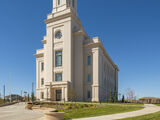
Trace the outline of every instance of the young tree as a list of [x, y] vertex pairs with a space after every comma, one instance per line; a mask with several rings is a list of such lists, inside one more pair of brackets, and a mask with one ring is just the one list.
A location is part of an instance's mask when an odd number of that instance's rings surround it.
[[32, 103], [33, 103], [35, 99], [34, 94], [34, 93], [33, 91], [31, 95]]
[[125, 101], [125, 96], [123, 94], [122, 99], [121, 103], [122, 102], [123, 104]]
[[113, 101], [113, 95], [112, 90], [110, 90], [110, 94], [109, 101], [111, 104]]
[[76, 101], [77, 97], [76, 93], [74, 89], [70, 88], [68, 92], [68, 96], [69, 100], [73, 102], [74, 101]]
[[117, 102], [118, 98], [117, 97], [117, 93], [118, 92], [114, 91], [113, 101], [116, 102]]
[[126, 94], [127, 100], [128, 102], [132, 102], [134, 100], [135, 96], [135, 91], [129, 88], [126, 90]]
[[28, 103], [30, 100], [30, 95], [28, 93]]

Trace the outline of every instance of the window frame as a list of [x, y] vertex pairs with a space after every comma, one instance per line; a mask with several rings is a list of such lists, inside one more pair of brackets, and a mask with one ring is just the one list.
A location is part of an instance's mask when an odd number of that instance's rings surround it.
[[90, 83], [92, 82], [91, 78], [91, 74], [88, 74], [88, 79], [87, 77], [88, 83]]
[[44, 69], [44, 62], [41, 62], [41, 70], [43, 73]]
[[87, 58], [87, 62], [88, 66], [91, 66], [92, 62], [91, 59], [92, 59], [91, 55], [88, 55]]
[[[62, 67], [63, 63], [63, 51], [61, 50], [56, 50], [55, 53], [55, 67]], [[60, 65], [58, 65], [58, 61], [57, 58], [58, 60], [57, 56], [58, 57], [61, 56], [61, 61]], [[57, 52], [61, 52], [61, 55], [57, 55]]]
[[72, 6], [74, 9], [75, 5], [75, 0], [72, 0]]
[[91, 91], [89, 89], [87, 92], [87, 98], [90, 99], [91, 99]]
[[44, 92], [41, 92], [41, 99], [44, 99]]
[[[41, 86], [44, 86], [44, 78], [41, 78]], [[42, 83], [42, 81], [43, 81], [43, 82]]]
[[57, 5], [60, 5], [61, 4], [61, 0], [57, 0]]
[[[61, 73], [55, 73], [55, 82], [62, 82], [63, 80], [63, 74]], [[59, 80], [61, 81], [57, 80], [57, 75], [61, 75], [61, 80]]]

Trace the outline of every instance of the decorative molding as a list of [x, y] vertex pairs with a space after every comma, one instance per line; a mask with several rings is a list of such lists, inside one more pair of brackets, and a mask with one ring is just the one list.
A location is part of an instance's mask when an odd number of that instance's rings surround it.
[[42, 40], [42, 43], [45, 44], [47, 43], [47, 40]]

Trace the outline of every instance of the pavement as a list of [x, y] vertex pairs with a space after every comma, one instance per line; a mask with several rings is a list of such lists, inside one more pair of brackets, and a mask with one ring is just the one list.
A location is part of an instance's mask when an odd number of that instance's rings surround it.
[[131, 117], [135, 117], [144, 115], [153, 113], [158, 112], [160, 111], [160, 107], [152, 104], [145, 104], [145, 108], [141, 110], [134, 111], [125, 113], [114, 114], [110, 115], [99, 116], [95, 117], [86, 118], [76, 119], [72, 119], [75, 120], [115, 120], [127, 118]]
[[[44, 115], [42, 111], [37, 111], [33, 110], [35, 111], [25, 109], [25, 105], [24, 103], [20, 103], [18, 104], [2, 107], [0, 107], [0, 120], [44, 120]], [[87, 118], [75, 119], [72, 120], [114, 120], [126, 118], [130, 117], [134, 117], [144, 115], [153, 113], [158, 112], [160, 111], [160, 107], [152, 104], [145, 104], [145, 108], [141, 110], [135, 111], [124, 113], [115, 114], [109, 115], [100, 116]]]
[[39, 120], [43, 117], [43, 113], [38, 111], [34, 111], [25, 109], [25, 103], [18, 103], [20, 104], [9, 105], [11, 106], [0, 107], [0, 120]]

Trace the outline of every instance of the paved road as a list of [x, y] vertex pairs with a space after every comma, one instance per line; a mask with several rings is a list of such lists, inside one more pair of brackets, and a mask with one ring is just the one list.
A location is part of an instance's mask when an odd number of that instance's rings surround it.
[[160, 107], [158, 106], [157, 106], [150, 104], [146, 104], [144, 109], [136, 111], [135, 111], [124, 113], [115, 114], [102, 116], [94, 117], [87, 118], [77, 119], [72, 119], [75, 120], [114, 120], [126, 118], [131, 117], [135, 117], [139, 116], [153, 113], [158, 112], [160, 111]]
[[0, 107], [0, 120], [38, 120], [43, 117], [43, 113], [36, 111], [26, 110], [25, 108], [25, 104], [23, 103], [19, 103], [21, 104], [17, 104], [9, 106], [4, 107]]

